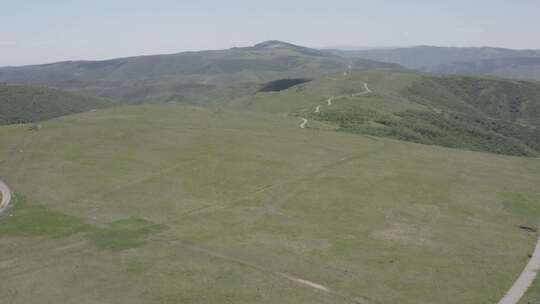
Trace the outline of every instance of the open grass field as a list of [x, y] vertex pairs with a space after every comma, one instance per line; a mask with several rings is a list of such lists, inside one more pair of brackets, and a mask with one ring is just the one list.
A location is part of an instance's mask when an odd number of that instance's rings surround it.
[[300, 118], [280, 115], [172, 105], [147, 105], [118, 108], [64, 117], [44, 122], [41, 131], [31, 131], [24, 124], [0, 127], [0, 175], [15, 191], [15, 206], [0, 216], [0, 298], [2, 303], [415, 303], [496, 303], [520, 273], [537, 241], [537, 234], [520, 229], [518, 225], [540, 226], [540, 160], [457, 150], [339, 132], [299, 128]]

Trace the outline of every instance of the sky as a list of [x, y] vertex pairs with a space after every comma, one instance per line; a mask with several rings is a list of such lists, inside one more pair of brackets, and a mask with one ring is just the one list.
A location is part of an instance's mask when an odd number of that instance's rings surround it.
[[374, 46], [378, 47], [424, 45], [453, 46], [489, 46], [522, 49], [540, 49], [540, 1], [536, 0], [372, 0], [276, 0], [268, 1], [246, 0], [151, 0], [0, 0], [0, 66], [35, 64], [67, 60], [95, 60], [140, 55], [171, 53], [192, 50], [218, 49], [251, 45], [268, 40], [280, 40], [311, 47], [355, 46], [359, 47]]

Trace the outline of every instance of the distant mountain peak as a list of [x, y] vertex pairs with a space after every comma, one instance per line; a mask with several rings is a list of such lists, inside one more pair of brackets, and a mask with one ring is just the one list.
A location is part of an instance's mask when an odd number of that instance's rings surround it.
[[260, 50], [272, 50], [276, 49], [285, 50], [291, 50], [305, 55], [314, 56], [321, 56], [326, 54], [319, 50], [301, 46], [290, 43], [277, 40], [271, 40], [259, 43], [250, 48], [250, 49], [262, 51]]
[[264, 49], [285, 48], [295, 48], [300, 47], [289, 43], [277, 40], [268, 40], [270, 41], [266, 41], [256, 44], [253, 48]]

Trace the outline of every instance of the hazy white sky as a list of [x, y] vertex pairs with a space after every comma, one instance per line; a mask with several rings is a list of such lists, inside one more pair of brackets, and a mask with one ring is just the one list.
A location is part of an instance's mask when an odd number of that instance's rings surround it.
[[464, 46], [492, 46], [512, 48], [540, 48], [540, 0], [534, 0], [353, 0], [276, 0], [268, 1], [246, 0], [198, 0], [194, 1], [152, 0], [24, 0], [16, 1], [0, 0], [0, 66], [29, 64], [76, 59], [101, 59], [146, 54], [171, 53], [187, 50], [216, 49], [250, 45], [266, 40], [275, 39], [313, 47], [342, 45], [351, 46], [402, 46], [419, 45]]

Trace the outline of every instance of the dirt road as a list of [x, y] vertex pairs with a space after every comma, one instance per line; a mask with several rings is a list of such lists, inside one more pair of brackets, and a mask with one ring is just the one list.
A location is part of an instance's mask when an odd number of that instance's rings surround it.
[[355, 97], [366, 95], [374, 92], [369, 88], [367, 83], [365, 82], [363, 82], [363, 84], [365, 91], [357, 93], [355, 93], [350, 96]]
[[372, 93], [372, 92], [368, 86], [368, 84], [364, 82], [364, 87], [366, 91], [366, 93]]
[[327, 100], [327, 105], [330, 106], [332, 105], [332, 100], [333, 102], [334, 97], [332, 97]]
[[302, 122], [303, 121], [300, 126], [300, 128], [304, 129], [306, 126], [308, 122], [308, 120], [304, 118], [302, 118]]
[[[366, 82], [363, 82], [363, 84], [365, 91], [358, 93], [356, 93], [349, 96], [351, 97], [356, 97], [372, 93], [372, 90], [371, 90]], [[327, 106], [332, 106], [332, 103], [334, 99], [339, 98], [344, 98], [349, 97], [344, 95], [342, 96], [334, 96], [330, 97], [327, 101]], [[301, 123], [300, 128], [305, 129], [308, 122], [307, 119], [303, 118], [302, 117], [303, 122]], [[320, 113], [320, 111], [321, 105], [317, 105], [314, 111], [314, 113]]]

